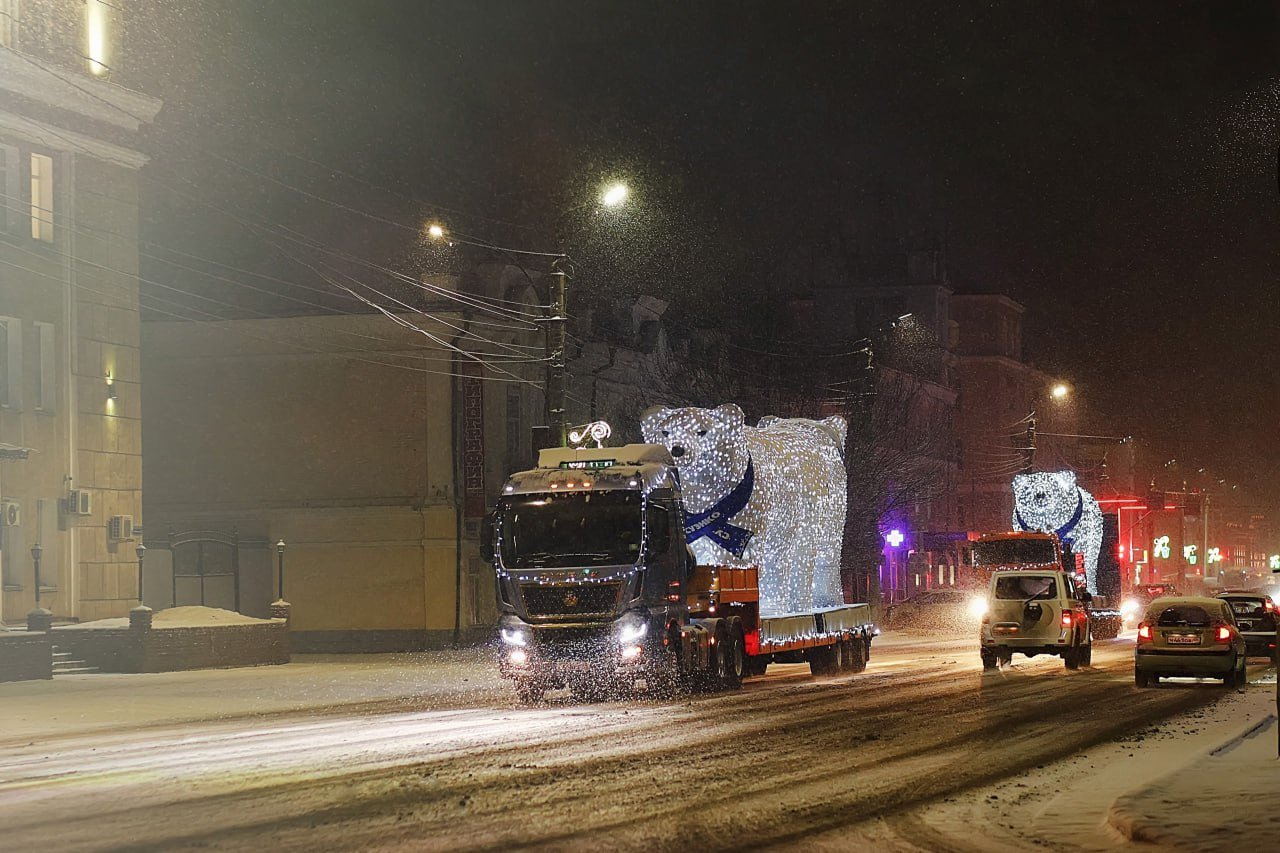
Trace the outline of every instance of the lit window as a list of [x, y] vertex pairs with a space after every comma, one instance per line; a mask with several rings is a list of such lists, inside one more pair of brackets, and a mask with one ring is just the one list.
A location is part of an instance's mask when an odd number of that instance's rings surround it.
[[0, 46], [13, 48], [17, 46], [18, 25], [17, 18], [17, 0], [0, 0]]
[[51, 157], [40, 154], [32, 153], [30, 161], [31, 165], [31, 234], [33, 239], [48, 242], [53, 242], [53, 161]]
[[97, 76], [104, 76], [110, 71], [108, 52], [109, 5], [103, 0], [85, 0], [85, 14], [86, 56], [89, 72]]

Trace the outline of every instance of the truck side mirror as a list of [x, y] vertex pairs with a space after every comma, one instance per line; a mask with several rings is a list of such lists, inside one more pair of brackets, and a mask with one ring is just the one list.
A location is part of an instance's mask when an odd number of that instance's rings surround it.
[[490, 512], [483, 519], [480, 526], [479, 548], [482, 560], [488, 563], [494, 563], [495, 557], [494, 537], [496, 521], [496, 513]]

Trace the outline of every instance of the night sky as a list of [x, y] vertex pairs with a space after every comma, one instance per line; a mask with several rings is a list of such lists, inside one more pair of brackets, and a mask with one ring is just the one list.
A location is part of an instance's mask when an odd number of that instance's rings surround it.
[[[626, 176], [649, 206], [644, 234], [601, 265], [649, 281], [656, 292], [802, 291], [815, 258], [847, 251], [872, 236], [945, 246], [953, 285], [959, 291], [1002, 292], [1028, 305], [1027, 354], [1042, 368], [1076, 382], [1090, 428], [1128, 434], [1280, 500], [1280, 314], [1276, 161], [1280, 107], [1280, 7], [1273, 3], [910, 3], [319, 2], [213, 2], [182, 4], [143, 0], [144, 21], [132, 25], [128, 83], [167, 100], [146, 146], [156, 157], [147, 188], [147, 241], [292, 279], [298, 272], [215, 207], [273, 223], [399, 264], [412, 262], [415, 223], [436, 215], [459, 230], [537, 249], [556, 239], [555, 214], [586, 200], [603, 178]], [[227, 298], [228, 288], [144, 258], [147, 278]], [[398, 223], [400, 227], [308, 199], [292, 186]]]

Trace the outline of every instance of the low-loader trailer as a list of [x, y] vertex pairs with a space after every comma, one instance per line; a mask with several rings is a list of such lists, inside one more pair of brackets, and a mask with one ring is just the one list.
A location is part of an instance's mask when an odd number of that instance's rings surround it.
[[860, 671], [866, 667], [875, 630], [867, 604], [852, 604], [799, 613], [761, 614], [757, 569], [698, 565], [686, 544], [685, 515], [678, 476], [670, 452], [661, 445], [631, 444], [620, 447], [541, 450], [538, 467], [511, 475], [486, 526], [484, 548], [497, 574], [499, 667], [526, 703], [539, 700], [546, 691], [568, 687], [577, 698], [592, 699], [644, 687], [651, 691], [682, 689], [733, 689], [774, 662], [808, 662], [815, 675]]

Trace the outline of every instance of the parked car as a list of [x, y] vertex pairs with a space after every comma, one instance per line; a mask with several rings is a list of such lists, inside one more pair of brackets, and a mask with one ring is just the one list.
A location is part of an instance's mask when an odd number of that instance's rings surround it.
[[1135, 682], [1138, 687], [1149, 687], [1163, 677], [1194, 677], [1221, 678], [1227, 686], [1240, 688], [1246, 683], [1246, 642], [1235, 621], [1231, 604], [1219, 598], [1197, 597], [1163, 597], [1150, 602], [1139, 625], [1135, 653]]
[[885, 627], [900, 629], [911, 628], [946, 630], [971, 630], [978, 625], [981, 615], [982, 595], [975, 591], [946, 588], [919, 592], [914, 596], [887, 608], [885, 612]]
[[1229, 603], [1238, 627], [1245, 639], [1248, 656], [1266, 656], [1274, 659], [1276, 647], [1277, 613], [1275, 601], [1263, 593], [1253, 592], [1221, 592], [1217, 597]]

